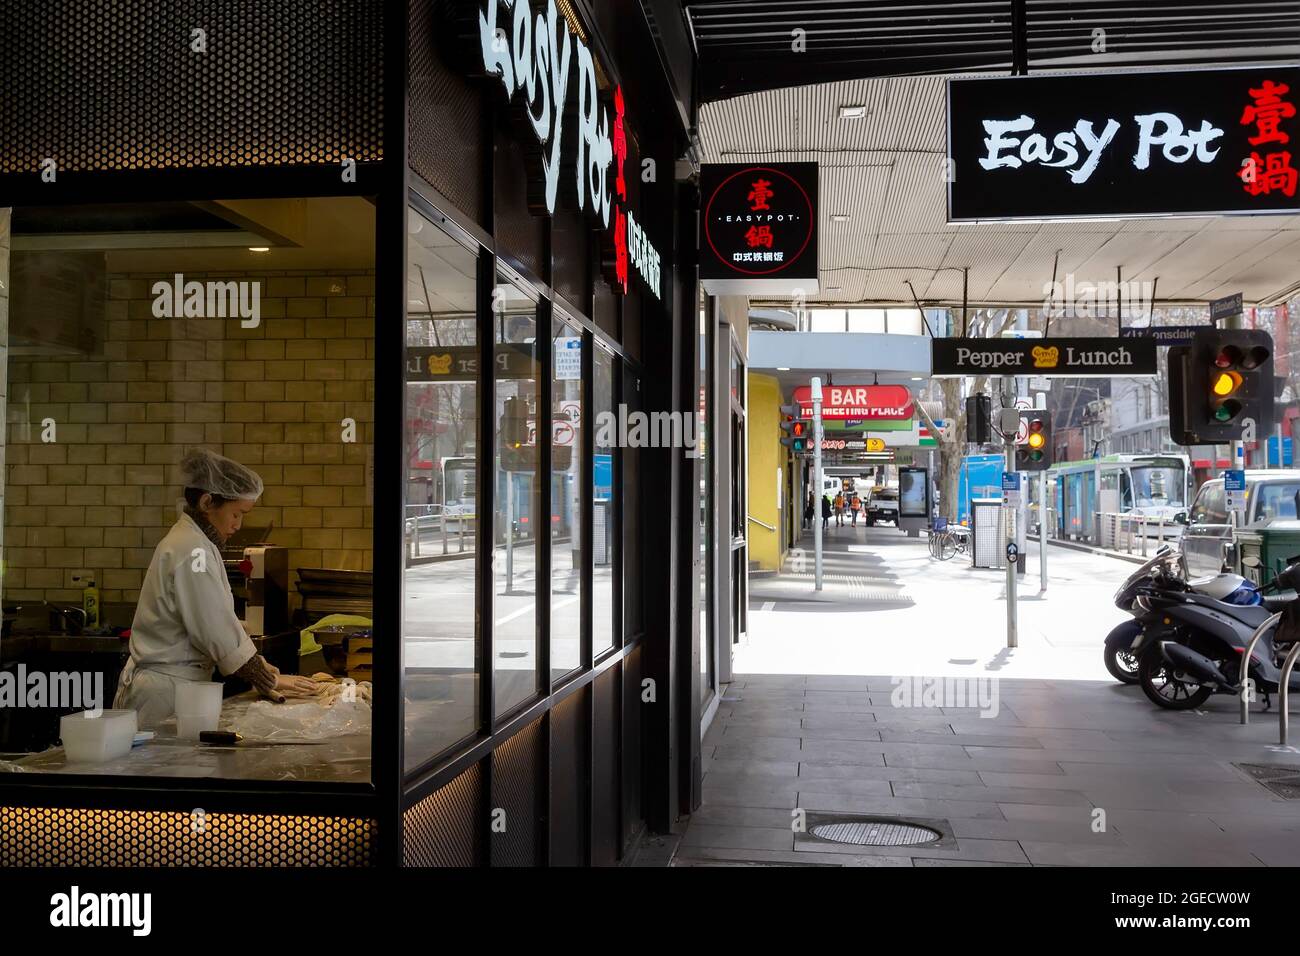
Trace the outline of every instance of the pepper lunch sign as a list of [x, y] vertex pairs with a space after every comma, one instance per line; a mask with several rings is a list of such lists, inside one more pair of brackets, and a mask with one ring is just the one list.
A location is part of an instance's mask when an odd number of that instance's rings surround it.
[[1084, 338], [999, 339], [942, 338], [932, 340], [932, 376], [943, 377], [989, 375], [1055, 377], [1084, 377], [1153, 376], [1157, 373], [1156, 354], [1157, 347], [1154, 339], [1088, 337]]
[[[598, 86], [596, 65], [590, 48], [571, 31], [554, 0], [548, 0], [544, 13], [534, 13], [530, 0], [459, 0], [451, 6], [463, 32], [472, 31], [478, 47], [472, 72], [484, 77], [499, 79], [511, 99], [520, 94], [526, 125], [538, 142], [541, 182], [539, 210], [554, 216], [559, 198], [562, 173], [567, 171], [576, 188], [577, 210], [589, 210], [609, 232], [608, 277], [615, 290], [626, 295], [630, 264], [657, 298], [662, 298], [662, 258], [629, 208], [625, 167], [629, 148], [622, 88], [616, 88], [605, 103]], [[477, 11], [477, 29], [467, 28], [466, 19]], [[567, 135], [565, 120], [575, 116], [576, 129]], [[576, 99], [576, 112], [570, 111], [570, 101]]]
[[949, 221], [1220, 214], [1295, 213], [1300, 210], [1297, 176], [1300, 168], [1300, 66], [1253, 66], [1216, 69], [948, 80]]

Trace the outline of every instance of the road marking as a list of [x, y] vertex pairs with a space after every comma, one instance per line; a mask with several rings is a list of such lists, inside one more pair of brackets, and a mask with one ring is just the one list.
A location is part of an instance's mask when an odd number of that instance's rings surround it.
[[761, 610], [765, 611], [769, 611], [773, 610], [775, 606], [775, 602], [771, 601], [766, 601], [762, 606]]

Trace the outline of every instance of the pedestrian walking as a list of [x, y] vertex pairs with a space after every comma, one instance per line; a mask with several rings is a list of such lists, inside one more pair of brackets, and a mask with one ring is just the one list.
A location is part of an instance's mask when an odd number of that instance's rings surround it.
[[823, 529], [827, 529], [832, 509], [832, 503], [830, 497], [824, 495], [822, 499], [822, 523]]
[[855, 493], [852, 497], [851, 505], [852, 513], [852, 526], [856, 528], [857, 520], [862, 508], [862, 502], [860, 496]]
[[807, 498], [803, 518], [803, 528], [806, 530], [810, 529], [815, 515], [814, 496], [810, 493]]
[[844, 494], [841, 492], [835, 496], [833, 504], [837, 527], [843, 525], [844, 501]]

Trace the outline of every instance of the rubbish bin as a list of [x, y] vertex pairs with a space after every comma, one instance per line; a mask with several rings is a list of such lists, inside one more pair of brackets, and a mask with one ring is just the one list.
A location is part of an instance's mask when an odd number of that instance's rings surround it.
[[1292, 519], [1273, 519], [1251, 529], [1242, 529], [1235, 532], [1232, 564], [1235, 571], [1259, 586], [1265, 584], [1290, 563], [1290, 559], [1300, 556], [1300, 521]]
[[1002, 499], [983, 498], [971, 500], [973, 537], [972, 562], [975, 568], [1004, 568], [1004, 533], [1002, 521]]

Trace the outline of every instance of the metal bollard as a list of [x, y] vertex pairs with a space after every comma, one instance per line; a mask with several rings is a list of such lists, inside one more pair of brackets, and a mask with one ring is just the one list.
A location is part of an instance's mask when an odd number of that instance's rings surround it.
[[414, 523], [415, 553], [415, 557], [421, 557], [421, 537], [420, 518], [422, 517], [416, 514]]
[[1248, 724], [1249, 714], [1249, 687], [1247, 683], [1249, 676], [1249, 663], [1252, 657], [1255, 646], [1266, 631], [1275, 626], [1282, 616], [1280, 612], [1271, 615], [1253, 632], [1244, 650], [1242, 657], [1242, 672], [1239, 676], [1239, 682], [1242, 686], [1240, 697], [1240, 723], [1244, 725]]
[[1284, 746], [1288, 743], [1288, 711], [1289, 683], [1290, 675], [1300, 654], [1300, 641], [1292, 646], [1285, 659], [1279, 681], [1279, 743]]
[[1146, 517], [1142, 516], [1139, 520], [1140, 535], [1141, 543], [1141, 557], [1147, 557], [1147, 536]]

